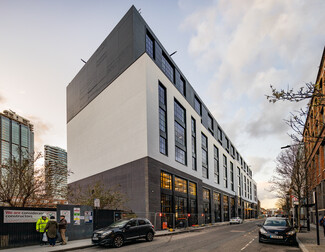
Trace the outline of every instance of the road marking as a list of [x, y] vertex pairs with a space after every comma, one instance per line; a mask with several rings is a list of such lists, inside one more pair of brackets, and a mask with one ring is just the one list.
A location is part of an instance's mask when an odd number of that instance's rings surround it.
[[242, 251], [248, 247], [255, 239], [256, 237], [257, 239], [257, 236], [255, 237], [240, 250]]

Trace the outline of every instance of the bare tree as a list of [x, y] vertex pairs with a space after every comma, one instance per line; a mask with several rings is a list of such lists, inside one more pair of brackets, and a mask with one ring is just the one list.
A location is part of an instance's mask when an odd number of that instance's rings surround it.
[[117, 186], [107, 189], [102, 181], [96, 181], [96, 182], [89, 184], [87, 187], [83, 188], [79, 185], [74, 187], [69, 187], [69, 202], [76, 204], [87, 205], [94, 207], [94, 199], [100, 199], [100, 209], [122, 209], [126, 210], [124, 205], [128, 200], [126, 195], [119, 190], [120, 188]]
[[287, 200], [288, 195], [293, 196], [298, 199], [298, 214], [297, 219], [298, 223], [298, 228], [300, 228], [300, 214], [301, 208], [306, 192], [307, 186], [306, 182], [306, 178], [307, 174], [305, 164], [305, 158], [304, 149], [302, 145], [299, 143], [281, 152], [277, 158], [276, 162], [277, 162], [275, 173], [272, 178], [271, 181], [273, 189], [277, 192], [279, 198], [283, 200]]
[[[0, 203], [14, 207], [35, 207], [48, 206], [49, 202], [53, 202], [52, 194], [47, 193], [45, 189], [47, 186], [46, 175], [44, 166], [37, 167], [37, 162], [41, 159], [42, 155], [41, 153], [33, 154], [25, 154], [21, 160], [13, 156], [3, 162], [0, 167]], [[67, 189], [58, 189], [53, 184], [49, 186], [51, 191], [57, 190], [56, 193], [62, 195], [62, 197], [66, 199]], [[57, 170], [55, 176], [62, 180], [67, 179], [63, 177], [69, 175], [64, 171]]]
[[303, 137], [305, 142], [316, 142], [319, 138], [308, 127], [304, 127], [308, 116], [311, 121], [316, 121], [317, 126], [324, 126], [324, 122], [318, 120], [318, 113], [310, 113], [311, 108], [323, 108], [325, 103], [325, 96], [323, 93], [323, 88], [322, 84], [318, 85], [311, 83], [305, 83], [305, 85], [296, 90], [288, 87], [287, 89], [276, 89], [271, 84], [271, 94], [266, 96], [267, 100], [272, 103], [275, 103], [279, 101], [297, 102], [308, 101], [307, 106], [301, 108], [296, 111], [291, 112], [289, 118], [285, 120], [286, 124], [290, 126], [294, 133], [289, 135], [295, 142], [300, 141]]

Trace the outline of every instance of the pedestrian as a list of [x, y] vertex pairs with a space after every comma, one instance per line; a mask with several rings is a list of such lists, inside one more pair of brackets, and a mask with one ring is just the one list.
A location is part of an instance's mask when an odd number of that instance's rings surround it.
[[59, 230], [61, 238], [61, 245], [65, 245], [67, 244], [65, 234], [66, 232], [67, 222], [64, 215], [61, 215], [60, 218], [59, 226]]
[[57, 236], [58, 228], [58, 224], [55, 220], [55, 217], [53, 216], [51, 216], [50, 219], [46, 225], [45, 230], [46, 230], [49, 241], [50, 246], [55, 246]]
[[324, 234], [325, 237], [325, 214], [319, 221], [320, 225], [323, 226]]
[[46, 230], [45, 228], [47, 224], [48, 220], [47, 216], [44, 212], [41, 217], [40, 217], [36, 223], [36, 231], [40, 233], [40, 244], [41, 246], [46, 244], [47, 238], [43, 236], [46, 236], [45, 230]]

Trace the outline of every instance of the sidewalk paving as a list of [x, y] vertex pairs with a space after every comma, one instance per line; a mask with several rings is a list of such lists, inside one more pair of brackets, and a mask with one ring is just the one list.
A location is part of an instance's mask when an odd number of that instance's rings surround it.
[[[59, 244], [54, 247], [50, 247], [49, 245], [42, 246], [38, 245], [36, 245], [21, 247], [5, 249], [0, 249], [0, 252], [39, 252], [70, 251], [78, 249], [82, 249], [93, 246], [90, 238], [87, 238], [87, 239], [68, 241], [67, 245], [61, 245]], [[229, 222], [220, 222], [222, 223], [218, 223], [208, 224], [204, 226], [191, 227], [179, 229], [177, 229], [171, 232], [172, 231], [166, 230], [162, 230], [156, 231], [155, 237], [157, 237], [169, 235], [175, 235], [188, 232], [193, 232], [203, 230], [203, 229], [229, 225]], [[254, 221], [256, 221], [256, 219], [252, 219], [248, 220], [245, 220], [245, 222]]]
[[305, 230], [304, 229], [301, 233], [297, 233], [297, 239], [300, 249], [304, 252], [324, 252], [325, 250], [325, 239], [323, 229], [323, 227], [319, 227], [319, 229], [320, 245], [317, 245], [316, 225], [312, 224], [309, 232]]

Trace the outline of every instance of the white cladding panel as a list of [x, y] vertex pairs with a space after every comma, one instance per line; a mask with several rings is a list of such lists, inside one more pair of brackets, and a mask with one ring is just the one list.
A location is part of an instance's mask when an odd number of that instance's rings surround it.
[[147, 149], [147, 128], [146, 97], [146, 78], [145, 69], [147, 58], [141, 57], [133, 64], [79, 113], [67, 124], [67, 137], [68, 167], [74, 172], [69, 179], [70, 183], [138, 159], [148, 156]]

